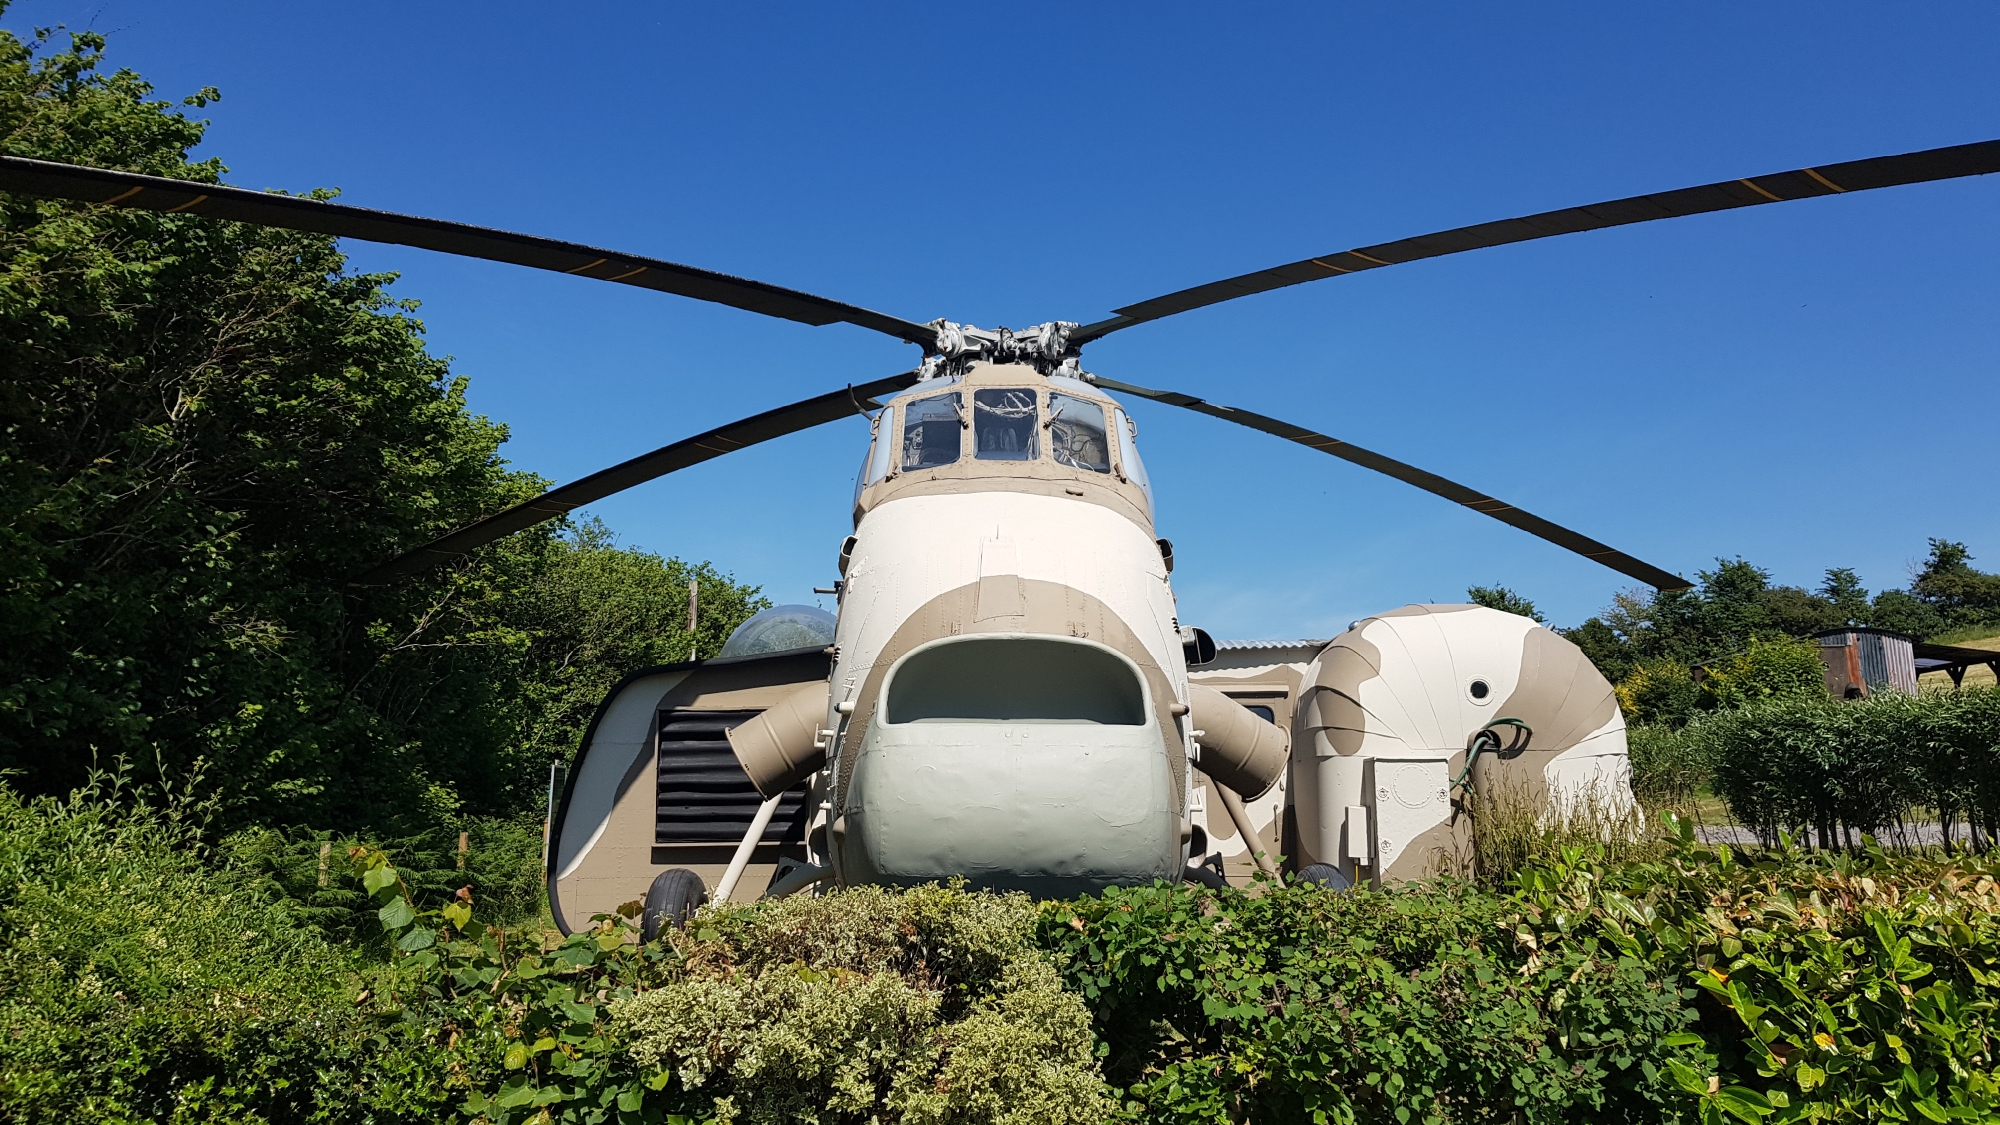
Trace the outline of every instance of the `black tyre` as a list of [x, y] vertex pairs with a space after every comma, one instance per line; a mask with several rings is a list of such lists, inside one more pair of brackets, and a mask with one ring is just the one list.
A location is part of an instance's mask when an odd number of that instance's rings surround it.
[[1352, 890], [1353, 882], [1335, 866], [1322, 863], [1309, 865], [1299, 870], [1293, 880], [1298, 883], [1311, 883], [1332, 891], [1343, 892]]
[[691, 870], [676, 868], [664, 872], [655, 878], [646, 894], [641, 922], [642, 939], [649, 942], [655, 940], [664, 928], [682, 929], [695, 910], [707, 900], [707, 890], [701, 878]]

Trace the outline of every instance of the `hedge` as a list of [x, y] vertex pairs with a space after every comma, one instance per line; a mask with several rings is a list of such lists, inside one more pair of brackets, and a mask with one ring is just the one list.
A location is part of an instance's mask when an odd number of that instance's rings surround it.
[[1609, 861], [1603, 847], [1565, 848], [1531, 861], [1503, 893], [1449, 882], [1340, 894], [1309, 886], [1215, 890], [1164, 883], [1055, 904], [947, 887], [868, 889], [705, 910], [688, 931], [642, 946], [619, 914], [567, 938], [481, 922], [474, 892], [432, 902], [380, 850], [357, 846], [329, 879], [357, 897], [374, 943], [336, 942], [268, 876], [230, 851], [208, 848], [186, 801], [144, 802], [118, 790], [28, 802], [0, 789], [0, 1120], [236, 1122], [937, 1122], [1291, 1122], [1982, 1120], [2000, 1116], [1993, 1015], [2000, 998], [2000, 865], [1986, 855], [1766, 852], [1752, 863], [1725, 847], [1703, 848], [1680, 821], [1662, 859]]
[[1902, 842], [1915, 842], [1908, 829], [1917, 822], [1933, 819], [1955, 837], [1968, 828], [1973, 846], [1984, 849], [2000, 838], [2000, 687], [1927, 692], [1915, 698], [1888, 692], [1857, 701], [1783, 697], [1696, 719], [1682, 732], [1688, 756], [1712, 764], [1712, 785], [1738, 820], [1756, 828], [1767, 844], [1775, 844], [1779, 831], [1808, 832], [1819, 846], [1858, 846], [1859, 833], [1887, 830]]

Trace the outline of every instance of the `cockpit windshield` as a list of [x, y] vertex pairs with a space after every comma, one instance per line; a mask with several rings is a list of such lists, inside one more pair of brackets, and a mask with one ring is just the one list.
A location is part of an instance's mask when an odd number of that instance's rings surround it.
[[1137, 449], [1133, 424], [1121, 408], [1083, 394], [1088, 389], [1068, 379], [1049, 378], [1047, 389], [1033, 386], [974, 386], [901, 399], [877, 420], [878, 431], [856, 486], [857, 507], [862, 489], [896, 473], [953, 466], [969, 453], [974, 461], [1038, 462], [1047, 459], [1070, 469], [1109, 475], [1137, 486], [1149, 511], [1153, 494]]
[[1036, 391], [1028, 388], [987, 388], [974, 391], [974, 418], [975, 458], [985, 460], [1036, 460], [1039, 455], [1037, 416], [1038, 408]]
[[1102, 473], [1110, 473], [1110, 461], [1106, 430], [1104, 409], [1099, 403], [1083, 398], [1051, 392], [1049, 409], [1052, 452], [1057, 463]]
[[925, 469], [953, 463], [959, 459], [962, 410], [961, 396], [957, 391], [910, 401], [904, 408], [901, 468], [905, 470]]

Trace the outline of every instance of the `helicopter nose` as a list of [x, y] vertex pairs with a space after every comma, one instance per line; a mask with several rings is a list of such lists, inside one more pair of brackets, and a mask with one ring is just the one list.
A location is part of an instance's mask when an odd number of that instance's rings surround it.
[[973, 885], [1060, 897], [1178, 874], [1179, 838], [1166, 739], [1153, 718], [1144, 679], [1131, 659], [1100, 643], [1071, 637], [1004, 634], [949, 638], [919, 647], [902, 658], [885, 682], [885, 699], [861, 744], [846, 794], [839, 846], [846, 880], [912, 884], [964, 875]]

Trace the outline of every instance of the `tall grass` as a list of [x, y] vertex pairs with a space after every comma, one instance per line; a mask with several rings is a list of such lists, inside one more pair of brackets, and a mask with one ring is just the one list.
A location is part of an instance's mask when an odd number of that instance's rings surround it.
[[1669, 845], [1659, 833], [1648, 828], [1659, 823], [1666, 806], [1649, 810], [1636, 803], [1613, 798], [1596, 787], [1586, 788], [1577, 798], [1544, 806], [1525, 788], [1486, 787], [1469, 790], [1463, 800], [1471, 821], [1472, 859], [1468, 870], [1458, 872], [1493, 888], [1506, 885], [1523, 867], [1561, 857], [1565, 848], [1600, 846], [1609, 862], [1652, 860], [1664, 855]]

